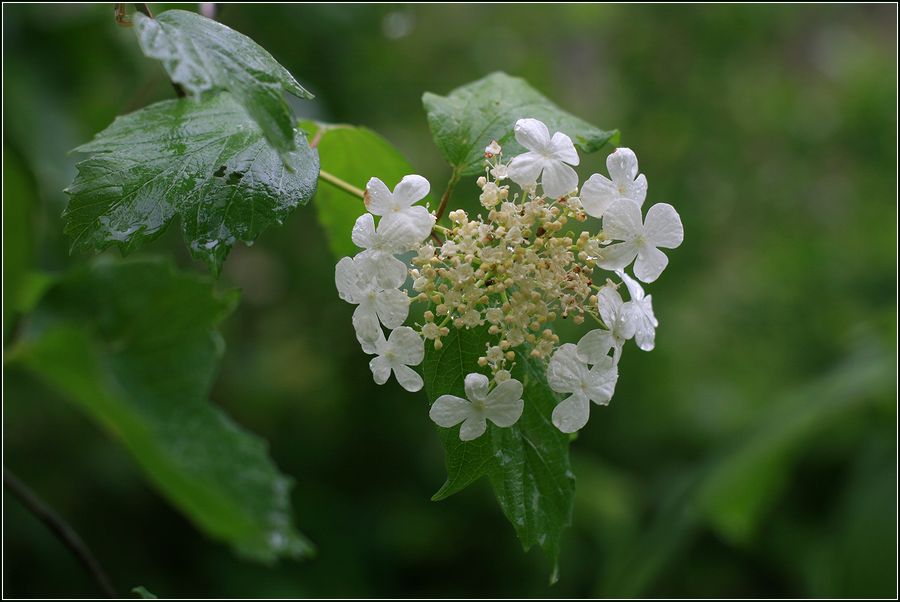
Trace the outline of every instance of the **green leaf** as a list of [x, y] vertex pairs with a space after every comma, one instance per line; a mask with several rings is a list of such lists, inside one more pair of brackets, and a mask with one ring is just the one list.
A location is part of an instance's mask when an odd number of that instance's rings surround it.
[[618, 131], [603, 131], [561, 109], [523, 80], [498, 71], [452, 91], [447, 97], [426, 92], [423, 96], [423, 103], [434, 141], [444, 157], [460, 175], [471, 175], [483, 171], [484, 149], [494, 139], [503, 147], [505, 156], [511, 156], [526, 150], [514, 139], [514, 127], [517, 120], [523, 118], [535, 118], [544, 122], [552, 132], [561, 131], [570, 136], [577, 147], [584, 153], [593, 153], [609, 142], [615, 143], [618, 138]]
[[209, 278], [175, 272], [167, 262], [144, 260], [101, 263], [75, 271], [50, 290], [36, 310], [24, 340], [8, 357], [41, 377], [110, 432], [130, 452], [152, 484], [205, 533], [232, 546], [239, 554], [268, 563], [282, 556], [297, 557], [310, 553], [311, 547], [293, 527], [290, 500], [291, 479], [280, 474], [268, 456], [266, 441], [242, 429], [208, 401], [208, 394], [224, 345], [215, 327], [233, 308], [237, 295], [216, 293]]
[[[459, 427], [447, 429], [437, 427], [445, 450], [448, 479], [433, 499], [443, 499], [461, 490], [483, 476], [488, 476], [504, 514], [514, 527], [525, 551], [537, 543], [555, 566], [562, 529], [570, 525], [574, 495], [574, 479], [568, 456], [569, 438], [553, 426], [550, 417], [553, 409], [558, 402], [546, 383], [544, 365], [523, 354], [518, 354], [513, 376], [523, 382], [525, 406], [521, 419], [511, 428], [499, 428], [488, 421], [488, 432], [474, 441], [464, 442], [459, 439]], [[485, 345], [490, 339], [485, 328], [468, 330], [452, 329], [439, 352], [427, 344], [423, 369], [426, 391], [431, 402], [441, 395], [450, 394], [465, 398], [464, 379], [466, 374], [481, 371], [476, 361], [485, 351]]]
[[[379, 177], [391, 188], [405, 176], [414, 172], [407, 160], [386, 140], [375, 132], [363, 127], [302, 122], [301, 126], [316, 143], [322, 170], [334, 175], [360, 189], [364, 189], [370, 177]], [[327, 235], [330, 247], [336, 258], [355, 255], [359, 251], [349, 237], [357, 218], [366, 210], [360, 198], [324, 181], [313, 200], [319, 219]]]
[[281, 154], [296, 149], [294, 114], [284, 98], [284, 91], [305, 99], [314, 98], [268, 52], [249, 38], [215, 21], [194, 13], [180, 10], [168, 10], [151, 19], [137, 12], [134, 18], [134, 26], [140, 46], [146, 56], [160, 60], [172, 80], [194, 96], [218, 89], [230, 91], [257, 124], [270, 144]]
[[216, 274], [235, 241], [252, 243], [269, 224], [280, 224], [299, 204], [305, 204], [315, 194], [319, 166], [317, 152], [309, 147], [302, 132], [296, 132], [298, 147], [292, 154], [298, 167], [288, 170], [237, 102], [226, 92], [197, 101], [187, 99], [163, 101], [117, 119], [90, 142], [75, 150], [93, 155], [77, 165], [78, 175], [66, 192], [72, 197], [64, 214], [66, 233], [72, 237], [72, 249], [101, 250], [115, 244], [125, 253], [159, 236], [176, 215], [180, 216], [183, 233], [192, 255], [207, 262]]

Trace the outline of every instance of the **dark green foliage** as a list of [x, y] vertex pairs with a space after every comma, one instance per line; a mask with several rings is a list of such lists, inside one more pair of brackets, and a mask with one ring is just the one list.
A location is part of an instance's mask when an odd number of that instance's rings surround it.
[[296, 207], [309, 201], [317, 190], [318, 157], [301, 132], [296, 133], [297, 149], [291, 153], [294, 169], [287, 168], [240, 105], [226, 92], [195, 101], [187, 99], [164, 101], [119, 118], [92, 141], [75, 150], [91, 156], [78, 164], [78, 175], [67, 191], [71, 198], [64, 215], [66, 232], [74, 249], [101, 250], [114, 244], [126, 253], [161, 235], [177, 215], [192, 256], [207, 262], [215, 274], [236, 242], [252, 243], [269, 224], [280, 224]]

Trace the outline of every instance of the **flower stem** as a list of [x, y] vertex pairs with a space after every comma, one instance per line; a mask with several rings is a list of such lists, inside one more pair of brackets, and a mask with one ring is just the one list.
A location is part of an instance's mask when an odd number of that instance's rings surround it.
[[441, 219], [454, 189], [460, 178], [459, 168], [454, 168], [445, 190], [441, 198], [439, 206], [435, 215], [436, 219], [436, 222]]
[[324, 181], [340, 189], [361, 199], [364, 199], [365, 193], [364, 191], [356, 187], [328, 172], [320, 169], [319, 174], [319, 178]]

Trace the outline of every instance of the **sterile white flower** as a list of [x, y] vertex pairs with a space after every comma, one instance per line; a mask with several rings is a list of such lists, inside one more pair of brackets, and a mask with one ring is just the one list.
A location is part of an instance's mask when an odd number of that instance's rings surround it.
[[638, 164], [636, 156], [631, 149], [621, 147], [608, 156], [606, 163], [610, 179], [600, 174], [594, 174], [583, 184], [580, 195], [586, 213], [597, 218], [603, 217], [604, 213], [613, 202], [623, 199], [629, 199], [641, 206], [645, 201], [647, 193], [647, 180], [643, 174], [637, 176]]
[[364, 342], [363, 349], [366, 353], [378, 355], [369, 364], [375, 382], [380, 385], [384, 384], [393, 372], [398, 383], [407, 391], [414, 392], [421, 390], [423, 383], [422, 377], [410, 367], [420, 364], [424, 357], [424, 340], [411, 328], [404, 325], [393, 330], [386, 340], [380, 328], [374, 342]]
[[645, 351], [651, 351], [655, 345], [655, 329], [659, 326], [652, 307], [652, 295], [646, 295], [640, 284], [623, 271], [619, 270], [615, 273], [621, 277], [629, 292], [630, 300], [625, 306], [625, 312], [634, 325], [635, 331], [634, 338], [639, 348]]
[[588, 421], [591, 401], [600, 405], [607, 405], [612, 398], [618, 376], [616, 365], [609, 356], [601, 356], [592, 368], [578, 356], [576, 345], [569, 343], [559, 347], [550, 360], [547, 371], [547, 380], [551, 389], [557, 392], [571, 394], [554, 408], [552, 415], [553, 424], [562, 432], [572, 433], [581, 429]]
[[365, 249], [355, 258], [367, 260], [373, 269], [373, 275], [378, 285], [386, 289], [400, 287], [407, 278], [407, 266], [393, 255], [405, 251], [411, 246], [402, 241], [404, 231], [395, 224], [383, 221], [376, 229], [373, 216], [368, 213], [363, 213], [356, 221], [351, 234], [352, 241], [359, 247]]
[[536, 119], [527, 118], [518, 120], [515, 126], [515, 136], [517, 141], [529, 151], [513, 158], [508, 167], [508, 176], [520, 186], [532, 186], [540, 177], [544, 194], [553, 198], [558, 198], [576, 190], [578, 186], [578, 175], [571, 166], [579, 165], [579, 158], [571, 138], [562, 132], [555, 132], [551, 138], [547, 125]]
[[406, 319], [409, 309], [409, 299], [404, 292], [395, 288], [384, 288], [379, 286], [372, 274], [372, 269], [368, 260], [343, 257], [336, 266], [335, 281], [340, 298], [358, 306], [353, 315], [353, 324], [360, 342], [376, 340], [380, 331], [379, 322], [390, 329], [400, 326]]
[[364, 198], [364, 202], [371, 213], [382, 217], [379, 227], [383, 225], [397, 229], [397, 236], [410, 246], [416, 245], [428, 237], [435, 223], [435, 217], [423, 206], [413, 204], [426, 197], [430, 189], [430, 183], [420, 175], [406, 175], [391, 192], [381, 179], [372, 177], [367, 183]]
[[659, 248], [676, 248], [682, 243], [684, 234], [682, 225], [679, 215], [671, 205], [663, 203], [653, 205], [647, 212], [646, 219], [642, 220], [640, 206], [632, 200], [619, 200], [611, 204], [604, 214], [603, 231], [607, 238], [621, 242], [604, 247], [599, 265], [605, 269], [616, 270], [626, 268], [635, 258], [634, 273], [639, 280], [647, 283], [655, 281], [667, 265], [669, 259]]
[[448, 428], [462, 423], [459, 436], [462, 441], [469, 441], [480, 437], [486, 430], [486, 419], [490, 420], [499, 427], [509, 427], [516, 423], [522, 413], [524, 407], [522, 383], [515, 379], [508, 379], [496, 385], [494, 389], [489, 391], [489, 379], [480, 373], [470, 373], [465, 377], [464, 386], [468, 400], [452, 395], [441, 395], [432, 405], [429, 414], [430, 418], [440, 426]]
[[577, 345], [578, 354], [583, 361], [592, 364], [600, 363], [603, 357], [608, 356], [609, 351], [613, 350], [613, 362], [617, 364], [620, 358], [624, 343], [635, 335], [635, 324], [621, 296], [614, 286], [607, 284], [601, 288], [597, 295], [598, 312], [607, 330], [601, 329], [596, 329], [589, 332], [581, 338]]

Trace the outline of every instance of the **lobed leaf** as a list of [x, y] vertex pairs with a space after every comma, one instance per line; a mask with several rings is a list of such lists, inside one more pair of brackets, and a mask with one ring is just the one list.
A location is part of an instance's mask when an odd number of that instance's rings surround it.
[[151, 483], [205, 533], [232, 546], [238, 553], [266, 563], [283, 556], [298, 557], [311, 553], [311, 546], [293, 527], [290, 500], [291, 479], [280, 474], [268, 456], [266, 442], [238, 426], [208, 401], [208, 393], [224, 346], [215, 326], [232, 310], [237, 296], [216, 294], [209, 279], [175, 272], [167, 262], [146, 260], [100, 263], [73, 272], [51, 288], [32, 316], [30, 331], [11, 357], [41, 377], [110, 432], [130, 452]]
[[[562, 529], [570, 525], [574, 498], [574, 476], [571, 470], [568, 451], [570, 438], [553, 426], [550, 417], [557, 400], [546, 383], [543, 365], [524, 354], [518, 354], [512, 376], [524, 383], [524, 411], [518, 422], [510, 428], [499, 428], [488, 421], [488, 431], [475, 441], [464, 442], [459, 439], [459, 427], [445, 428], [437, 427], [445, 451], [448, 479], [432, 499], [443, 499], [463, 489], [483, 476], [488, 476], [505, 516], [512, 523], [525, 551], [537, 543], [554, 565], [554, 576]], [[465, 398], [464, 379], [467, 373], [481, 371], [476, 361], [485, 351], [485, 344], [490, 340], [486, 327], [468, 330], [451, 329], [440, 351], [427, 344], [423, 370], [426, 392], [431, 403], [441, 395], [450, 394]]]
[[297, 150], [291, 153], [296, 167], [289, 171], [262, 136], [262, 132], [229, 94], [222, 93], [196, 101], [188, 99], [163, 101], [117, 119], [90, 142], [75, 150], [92, 156], [77, 165], [78, 175], [66, 192], [71, 196], [63, 217], [72, 248], [102, 250], [114, 244], [125, 253], [159, 236], [177, 214], [180, 218], [184, 237], [193, 257], [206, 261], [216, 274], [235, 242], [252, 243], [269, 224], [280, 224], [296, 207], [309, 201], [316, 191], [319, 166], [317, 152], [309, 147], [302, 132], [296, 132]]
[[595, 152], [608, 143], [615, 143], [619, 137], [616, 130], [604, 131], [564, 111], [521, 79], [497, 71], [481, 79], [456, 89], [445, 97], [426, 92], [422, 99], [433, 138], [442, 155], [459, 175], [473, 175], [483, 171], [484, 149], [493, 140], [498, 141], [508, 157], [526, 150], [514, 139], [514, 126], [517, 120], [523, 118], [535, 118], [544, 122], [552, 132], [561, 131], [570, 136], [576, 146], [584, 153]]
[[180, 85], [188, 92], [197, 97], [212, 90], [225, 90], [230, 91], [259, 127], [270, 144], [280, 153], [288, 153], [296, 148], [294, 114], [284, 97], [284, 91], [305, 99], [313, 98], [272, 55], [248, 37], [222, 24], [195, 13], [181, 10], [168, 10], [152, 18], [139, 13], [135, 14], [134, 25], [140, 46], [146, 56], [160, 60], [172, 81]]

